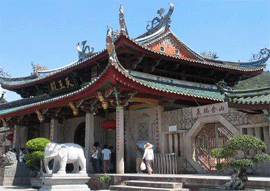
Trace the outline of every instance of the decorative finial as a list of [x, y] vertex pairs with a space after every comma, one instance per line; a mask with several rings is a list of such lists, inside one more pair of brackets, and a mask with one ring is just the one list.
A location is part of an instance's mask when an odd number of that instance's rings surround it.
[[120, 3], [119, 12], [119, 21], [120, 25], [121, 33], [126, 34], [128, 34], [126, 25], [124, 15], [124, 9], [122, 5]]
[[254, 61], [262, 59], [266, 59], [266, 61], [269, 57], [270, 59], [270, 49], [266, 47], [264, 48], [262, 48], [258, 54], [253, 54], [253, 58], [250, 60]]
[[[79, 56], [79, 61], [80, 61], [92, 55], [94, 50], [94, 48], [89, 46], [90, 45], [86, 45], [87, 40], [85, 40], [81, 42], [81, 46], [79, 42], [78, 41], [77, 48], [76, 46]], [[88, 53], [87, 51], [88, 49]]]
[[164, 17], [163, 14], [165, 11], [165, 9], [161, 8], [157, 11], [157, 14], [159, 14], [160, 18], [159, 17], [155, 17], [152, 21], [148, 21], [151, 23], [147, 25], [146, 29], [149, 31], [155, 28], [159, 28], [163, 26], [167, 27], [166, 28], [170, 26], [171, 18], [172, 13], [174, 9], [174, 4], [170, 3], [170, 7], [168, 12]]

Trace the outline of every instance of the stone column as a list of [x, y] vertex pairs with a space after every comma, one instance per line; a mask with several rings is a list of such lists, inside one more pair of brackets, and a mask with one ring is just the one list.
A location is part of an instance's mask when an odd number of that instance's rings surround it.
[[256, 127], [255, 130], [255, 137], [259, 138], [260, 140], [261, 138], [261, 134], [260, 127]]
[[172, 134], [168, 134], [169, 148], [169, 152], [170, 154], [173, 153], [173, 135]]
[[116, 173], [119, 174], [124, 174], [124, 109], [122, 106], [118, 106], [117, 108], [116, 106]]
[[269, 154], [270, 153], [270, 149], [269, 144], [270, 146], [269, 132], [269, 127], [267, 126], [265, 127], [263, 127], [264, 141], [267, 146], [267, 153]]
[[14, 125], [14, 132], [13, 137], [14, 135], [13, 140], [13, 148], [15, 148], [17, 152], [19, 152], [20, 144], [20, 126], [18, 125]]
[[88, 113], [86, 114], [85, 125], [85, 154], [86, 160], [87, 172], [89, 173], [92, 169], [90, 164], [90, 160], [91, 154], [90, 156], [91, 149], [94, 143], [94, 115], [90, 113]]
[[164, 136], [166, 136], [163, 134], [162, 127], [162, 115], [163, 107], [158, 105], [158, 106], [155, 107], [155, 116], [156, 114], [155, 119], [155, 145], [156, 143], [155, 147], [156, 151], [162, 154], [166, 153], [165, 152], [164, 145], [166, 144], [164, 140]]
[[179, 141], [178, 137], [178, 133], [175, 133], [174, 136], [174, 151], [176, 156], [178, 156], [179, 152], [178, 151], [179, 149], [178, 144], [179, 146], [178, 139]]
[[57, 134], [58, 124], [58, 120], [54, 118], [51, 118], [50, 129], [50, 141], [53, 142], [57, 142]]

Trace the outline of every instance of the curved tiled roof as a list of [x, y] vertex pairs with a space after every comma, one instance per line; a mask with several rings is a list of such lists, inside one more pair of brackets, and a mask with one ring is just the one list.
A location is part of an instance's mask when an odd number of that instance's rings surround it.
[[224, 94], [225, 92], [225, 97], [226, 101], [237, 104], [249, 104], [253, 105], [258, 104], [270, 104], [270, 87], [265, 87], [267, 88], [263, 88], [244, 90], [226, 90], [225, 88]]
[[[199, 99], [212, 101], [217, 102], [223, 101], [223, 97], [220, 93], [211, 91], [197, 89], [178, 86], [155, 82], [146, 81], [146, 80], [139, 79], [130, 75], [128, 71], [124, 69], [117, 59], [113, 62], [110, 62], [100, 76], [91, 82], [77, 90], [60, 96], [54, 97], [46, 96], [37, 98], [33, 98], [23, 99], [24, 101], [20, 102], [20, 101], [11, 102], [7, 104], [3, 104], [0, 108], [0, 117], [6, 117], [12, 115], [12, 116], [19, 112], [25, 115], [25, 109], [29, 112], [33, 112], [37, 109], [42, 109], [50, 107], [57, 107], [57, 105], [62, 105], [68, 102], [67, 100], [72, 101], [80, 99], [83, 99], [82, 95], [89, 98], [89, 92], [95, 93], [95, 90], [100, 86], [92, 87], [99, 83], [103, 80], [106, 84], [110, 77], [117, 78], [122, 75], [124, 77], [130, 82], [128, 83], [134, 83], [144, 89], [151, 89], [155, 95], [161, 94], [165, 92], [167, 96], [172, 95], [175, 97], [180, 96], [184, 96], [189, 97], [192, 99], [196, 98]], [[111, 68], [118, 72], [120, 74], [116, 75], [114, 71], [108, 70]], [[126, 85], [125, 83], [122, 84]]]
[[94, 59], [103, 53], [106, 52], [106, 49], [96, 53], [93, 55], [92, 56], [80, 61], [76, 61], [69, 64], [65, 66], [55, 69], [51, 70], [39, 71], [38, 74], [40, 75], [32, 75], [28, 77], [14, 78], [0, 78], [0, 83], [4, 88], [8, 88], [9, 86], [14, 87], [24, 85], [26, 84], [38, 82], [52, 77], [72, 68], [76, 67], [92, 59]]
[[[125, 38], [129, 40], [129, 42], [135, 44], [138, 48], [151, 54], [155, 54], [157, 56], [162, 56], [168, 59], [172, 59], [177, 62], [178, 61], [184, 61], [189, 63], [193, 65], [198, 65], [198, 66], [215, 68], [218, 70], [226, 70], [244, 74], [245, 73], [253, 73], [254, 75], [262, 72], [266, 62], [270, 56], [270, 49], [268, 55], [256, 60], [248, 62], [232, 62], [216, 60], [203, 57], [195, 52], [179, 39], [170, 29], [171, 15], [175, 7], [171, 4], [168, 12], [165, 16], [160, 18], [157, 17], [153, 19], [162, 21], [156, 26], [152, 28], [147, 32], [135, 39], [134, 39], [129, 36], [125, 32], [121, 32], [119, 36], [117, 36], [116, 40], [116, 44], [119, 39]], [[38, 75], [32, 75], [27, 77], [19, 78], [0, 78], [0, 83], [2, 87], [7, 89], [14, 90], [14, 89], [33, 85], [42, 81], [53, 78], [57, 75], [61, 75], [62, 72], [66, 72], [71, 69], [79, 66], [93, 59], [97, 59], [99, 56], [108, 51], [105, 49], [85, 59], [80, 61], [76, 61], [72, 63], [62, 67], [56, 69], [43, 71], [38, 72]], [[148, 47], [154, 43], [171, 34], [178, 42], [181, 46], [191, 54], [194, 55], [194, 59], [181, 57], [174, 55], [167, 54], [162, 52], [156, 51]], [[122, 30], [127, 30], [127, 29], [122, 26]], [[123, 19], [123, 13], [121, 18]]]
[[266, 65], [256, 67], [250, 66], [252, 67], [248, 67], [236, 65], [226, 64], [226, 62], [225, 62], [221, 64], [214, 60], [210, 61], [204, 60], [200, 60], [187, 58], [181, 57], [174, 55], [169, 54], [162, 52], [156, 51], [152, 49], [145, 45], [135, 41], [135, 40], [128, 36], [124, 35], [122, 36], [124, 36], [132, 42], [136, 44], [138, 46], [152, 53], [153, 53], [164, 56], [168, 58], [172, 58], [176, 60], [181, 60], [186, 61], [197, 64], [200, 64], [204, 66], [210, 66], [218, 68], [233, 70], [241, 72], [251, 72], [262, 71], [265, 66]]

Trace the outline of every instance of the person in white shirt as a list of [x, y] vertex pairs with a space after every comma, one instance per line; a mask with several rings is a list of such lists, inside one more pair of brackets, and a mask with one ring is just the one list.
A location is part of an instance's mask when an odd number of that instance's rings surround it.
[[102, 168], [103, 172], [106, 173], [110, 171], [110, 167], [111, 153], [110, 148], [109, 150], [107, 145], [104, 145], [104, 147], [102, 151], [101, 150], [102, 156], [102, 165], [103, 163]]
[[147, 172], [151, 175], [153, 172], [153, 167], [154, 157], [154, 153], [152, 147], [153, 149], [153, 145], [149, 143], [147, 143], [144, 145], [145, 149], [144, 154], [142, 158], [144, 160], [145, 160]]

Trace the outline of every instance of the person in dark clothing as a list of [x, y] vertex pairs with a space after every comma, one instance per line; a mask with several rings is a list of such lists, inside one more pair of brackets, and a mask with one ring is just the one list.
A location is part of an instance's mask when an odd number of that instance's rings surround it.
[[111, 161], [110, 168], [111, 172], [115, 172], [116, 164], [116, 157], [115, 153], [113, 149], [113, 146], [110, 146], [109, 148], [111, 151]]

